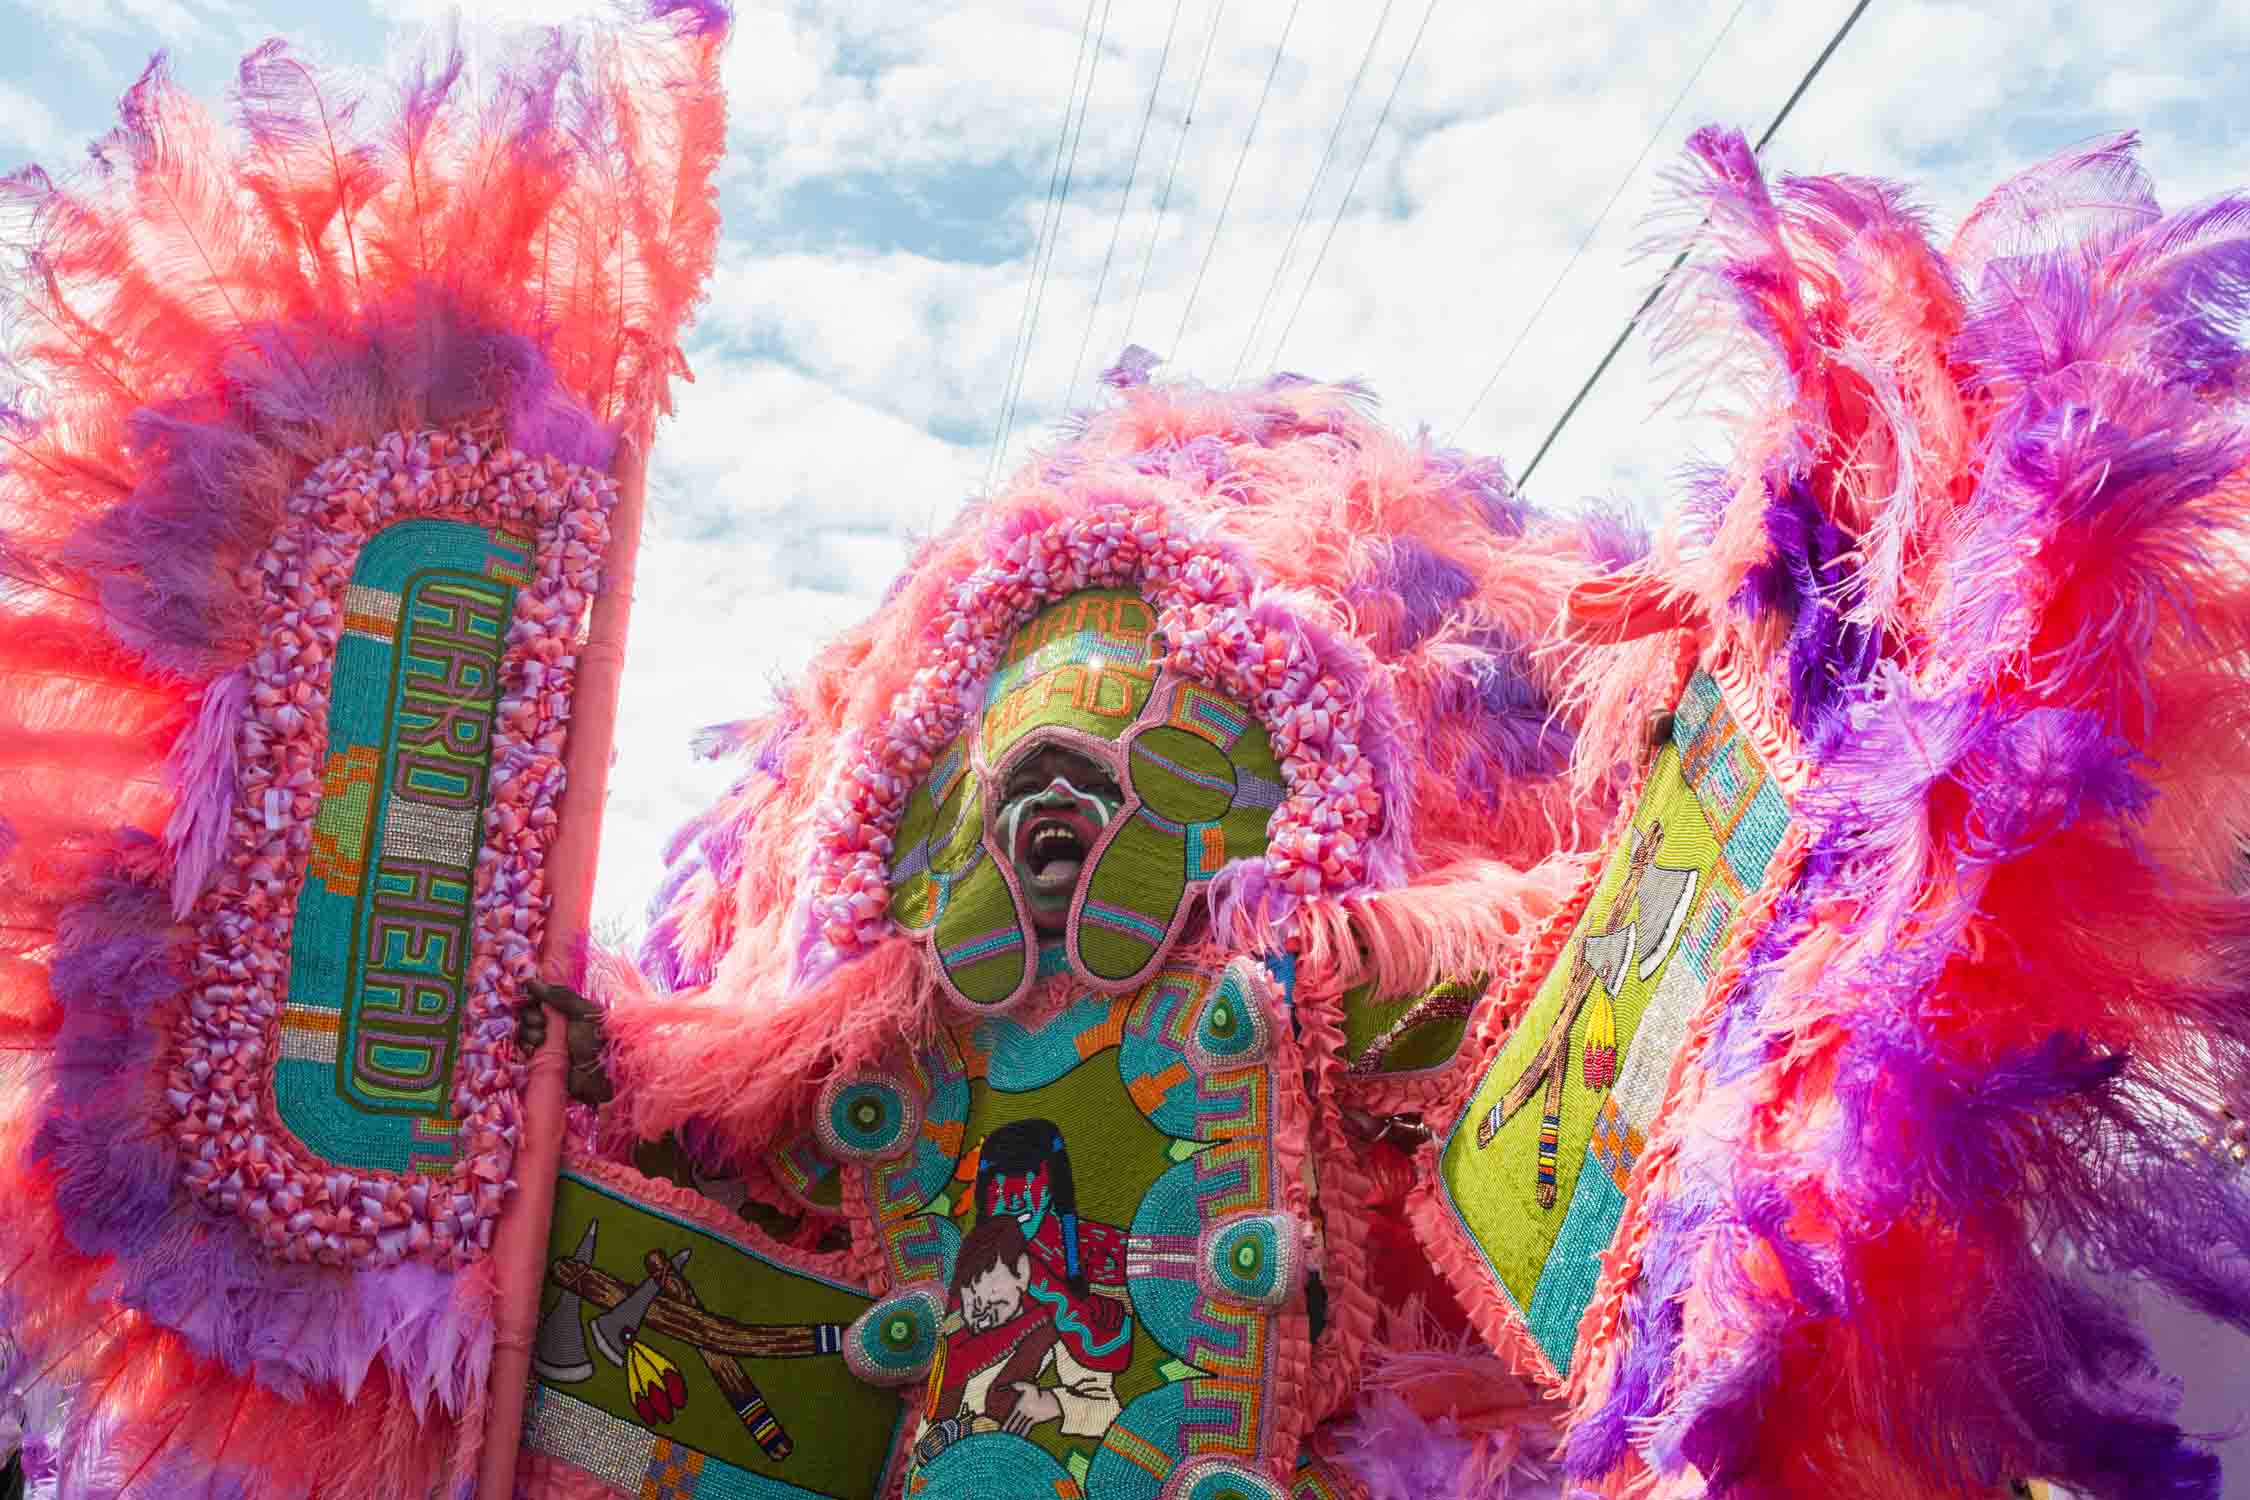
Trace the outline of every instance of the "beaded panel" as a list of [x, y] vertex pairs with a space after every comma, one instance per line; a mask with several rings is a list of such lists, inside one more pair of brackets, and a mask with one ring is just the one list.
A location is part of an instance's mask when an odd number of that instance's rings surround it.
[[874, 1301], [865, 1290], [825, 1273], [692, 1195], [610, 1164], [580, 1161], [566, 1167], [558, 1186], [524, 1447], [573, 1466], [618, 1494], [696, 1500], [861, 1500], [880, 1493], [902, 1414], [899, 1394], [864, 1379], [848, 1361], [856, 1330]]
[[482, 1253], [510, 1182], [522, 1068], [512, 1055], [512, 1005], [534, 965], [547, 905], [542, 866], [554, 833], [578, 639], [599, 583], [614, 485], [598, 472], [484, 443], [471, 429], [392, 435], [318, 466], [291, 500], [285, 523], [258, 560], [261, 647], [243, 672], [228, 856], [196, 908], [195, 987], [166, 1089], [190, 1187], [207, 1206], [244, 1217], [264, 1245], [286, 1259], [366, 1266], [418, 1256], [449, 1263]]
[[1633, 1171], [1662, 1110], [1668, 1082], [1746, 899], [1764, 880], [1790, 823], [1788, 803], [1708, 674], [1697, 673], [1688, 683], [1622, 842], [1611, 850], [1599, 881], [1521, 1023], [1501, 1048], [1445, 1142], [1440, 1163], [1441, 1193], [1496, 1282], [1558, 1375], [1567, 1375], [1577, 1351], [1578, 1330], [1628, 1202]]
[[1067, 1494], [1153, 1498], [1181, 1463], [1206, 1458], [1256, 1466], [1294, 1448], [1293, 1413], [1277, 1389], [1306, 1362], [1304, 1191], [1297, 1158], [1304, 1128], [1286, 991], [1261, 964], [1240, 959], [1218, 972], [1171, 966], [1130, 994], [1087, 993], [1040, 1018], [989, 1017], [952, 1026], [895, 1077], [926, 1101], [912, 1147], [842, 1169], [856, 1174], [891, 1285], [941, 1294], [944, 1312], [909, 1449], [908, 1492], [936, 1496]]
[[457, 1123], [450, 1098], [465, 999], [476, 873], [500, 685], [500, 664], [517, 589], [528, 574], [530, 538], [468, 522], [420, 518], [388, 526], [361, 549], [331, 679], [327, 751], [310, 868], [298, 894], [274, 1085], [276, 1113], [298, 1139], [333, 1166], [444, 1176], [453, 1164]]

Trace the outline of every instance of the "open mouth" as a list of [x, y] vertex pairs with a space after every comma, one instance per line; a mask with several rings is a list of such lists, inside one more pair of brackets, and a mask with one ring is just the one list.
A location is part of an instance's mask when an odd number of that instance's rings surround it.
[[1015, 853], [1017, 869], [1034, 897], [1048, 901], [1064, 899], [1074, 887], [1096, 835], [1087, 818], [1075, 811], [1055, 809], [1039, 811], [1021, 822]]

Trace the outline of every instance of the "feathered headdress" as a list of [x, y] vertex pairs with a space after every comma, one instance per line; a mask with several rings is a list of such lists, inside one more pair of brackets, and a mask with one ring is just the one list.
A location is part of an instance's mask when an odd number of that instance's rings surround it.
[[943, 778], [952, 741], [1016, 631], [1051, 602], [1091, 588], [1137, 589], [1151, 601], [1163, 665], [1247, 708], [1273, 743], [1281, 772], [1263, 852], [1229, 859], [1207, 883], [1212, 938], [1236, 951], [1294, 953], [1301, 979], [1335, 991], [1371, 979], [1393, 993], [1492, 968], [1560, 892], [1546, 855], [1590, 841], [1609, 809], [1566, 794], [1572, 730], [1532, 653], [1569, 586], [1639, 555], [1634, 529], [1607, 517], [1565, 525], [1520, 503], [1495, 463], [1392, 434], [1369, 417], [1361, 391], [1283, 376], [1236, 392], [1149, 383], [1137, 349], [1109, 375], [1120, 397], [919, 549], [874, 617], [824, 650], [768, 716], [716, 732], [711, 747], [750, 762], [741, 783], [679, 837], [639, 965], [596, 964], [612, 991], [611, 1033], [632, 1133], [645, 1138], [693, 1121], [721, 1157], [768, 1150], [821, 1086], [939, 1014], [914, 934], [893, 912], [892, 880], [908, 793], [927, 776]]

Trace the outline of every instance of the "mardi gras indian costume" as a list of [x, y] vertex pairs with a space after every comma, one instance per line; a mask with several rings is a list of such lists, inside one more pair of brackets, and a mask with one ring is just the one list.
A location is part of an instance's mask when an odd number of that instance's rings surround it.
[[[2216, 1494], [2216, 1464], [2170, 1420], [2170, 1396], [2114, 1293], [2144, 1283], [2240, 1324], [2250, 1312], [2250, 1195], [2216, 1131], [2246, 1080], [2241, 815], [2249, 439], [2238, 403], [2250, 206], [2231, 199], [2166, 217], [2120, 141], [2041, 166], [1988, 199], [1942, 253], [1898, 189], [1847, 178], [1764, 183], [1738, 137], [1703, 134], [1684, 180], [1700, 249], [1671, 306], [1674, 346], [1712, 352], [1742, 393], [1735, 445], [1650, 546], [1619, 525], [1542, 517], [1512, 496], [1496, 467], [1383, 431], [1355, 391], [1281, 377], [1238, 392], [1156, 384], [1129, 354], [1113, 402], [918, 552], [874, 618], [824, 651], [766, 718], [717, 733], [744, 779], [684, 836], [639, 962], [597, 961], [615, 1095], [598, 1130], [610, 1155], [668, 1139], [678, 1182], [730, 1179], [738, 1223], [679, 1207], [657, 1250], [754, 1256], [776, 1308], [845, 1286], [868, 1302], [833, 1332], [868, 1401], [846, 1493], [1156, 1497], [1505, 1494], [1995, 1495], [2035, 1477], [2093, 1495]], [[643, 1241], [602, 1266], [631, 1184], [592, 1151], [566, 1173], [554, 1280], [626, 1292]], [[539, 1394], [531, 1448], [581, 1469], [616, 1402], [570, 1311]], [[753, 1373], [800, 1456], [838, 1423], [772, 1362]], [[687, 1440], [652, 1432], [631, 1450], [654, 1475]]]
[[[2197, 1137], [2250, 1077], [2239, 885], [2244, 693], [2243, 205], [2163, 216], [2121, 144], [2049, 164], [1998, 193], [1942, 253], [1897, 190], [1843, 178], [1765, 186], [1737, 137], [1699, 136], [1688, 191], [1707, 219], [1672, 327], [1731, 362], [1743, 400], [1737, 443], [1661, 534], [1529, 508], [1496, 464], [1386, 430], [1361, 391], [1281, 376], [1233, 391], [1157, 383], [1131, 350], [1104, 406], [921, 547], [871, 618], [825, 649], [765, 716], [712, 733], [742, 780], [683, 835], [639, 956], [580, 952], [561, 874], [586, 854], [606, 735], [583, 709], [620, 560], [606, 551], [710, 244], [718, 17], [683, 9], [507, 81], [480, 114], [425, 73], [387, 133], [367, 137], [279, 51], [253, 56], [239, 162], [153, 74], [85, 191], [20, 179], [42, 222], [23, 285], [50, 394], [10, 435], [4, 660], [4, 1380], [43, 1494], [410, 1495], [464, 1491], [480, 1451], [485, 1495], [1185, 1500], [1534, 1494], [1980, 1495], [2036, 1475], [2104, 1496], [2216, 1493], [2102, 1278], [2128, 1272], [2227, 1319], [2250, 1318], [2250, 1197]], [[586, 1049], [560, 1172], [538, 1169], [512, 1019], [543, 955]]]

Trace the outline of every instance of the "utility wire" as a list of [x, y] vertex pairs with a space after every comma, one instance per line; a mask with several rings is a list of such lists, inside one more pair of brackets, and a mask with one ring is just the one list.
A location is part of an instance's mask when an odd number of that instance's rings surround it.
[[1440, 0], [1429, 0], [1424, 16], [1412, 40], [1352, 175], [1298, 298], [1275, 346], [1271, 364], [1279, 369], [1283, 350], [1307, 299], [1356, 189], [1357, 184], [1378, 140]]
[[995, 483], [1008, 420], [1008, 410], [1015, 386], [1017, 365], [1022, 357], [1027, 330], [1030, 323], [1039, 267], [1045, 253], [1056, 202], [1080, 81], [1085, 69], [1087, 45], [1091, 35], [1096, 0], [1087, 0], [1070, 89], [1066, 99], [1033, 257], [1026, 279], [1024, 300], [1004, 382], [1000, 414], [996, 421], [993, 449], [988, 458], [985, 487], [988, 491]]
[[1099, 312], [1110, 269], [1137, 174], [1137, 169], [1161, 89], [1179, 18], [1184, 7], [1184, 0], [1175, 0], [1157, 70], [1136, 142], [1126, 185], [1113, 222], [1113, 231], [1101, 268], [1094, 297], [1066, 393], [1066, 408], [1075, 403], [1076, 384]]
[[[1520, 491], [1582, 403], [1687, 259], [1693, 248], [1693, 241], [1677, 255], [1544, 438], [1516, 485]], [[1762, 154], [1795, 107], [1867, 9], [1873, 0], [1858, 0], [1840, 27], [1812, 64], [1754, 147], [1754, 154]]]
[[1394, 0], [1386, 0], [1375, 28], [1342, 104], [1296, 220], [1285, 243], [1273, 277], [1256, 313], [1247, 338], [1231, 377], [1238, 381], [1264, 321], [1266, 313], [1304, 227], [1308, 220], [1317, 189], [1332, 155], [1351, 107], [1388, 19]]
[[1215, 251], [1260, 122], [1266, 102], [1286, 48], [1286, 44], [1303, 0], [1294, 0], [1277, 45], [1246, 135], [1210, 238], [1182, 313], [1170, 352], [1176, 361], [1194, 306]]
[[1159, 239], [1181, 158], [1223, 18], [1227, 0], [1216, 0], [1204, 50], [1191, 92], [1157, 209], [1156, 221], [1146, 246], [1126, 324], [1125, 343], [1130, 343], [1154, 253]]
[[1496, 385], [1608, 217], [1659, 140], [1748, 4], [1748, 0], [1739, 0], [1635, 158], [1549, 287], [1448, 439], [1449, 445], [1455, 442]]
[[1011, 387], [994, 456], [994, 474], [987, 487], [996, 483], [1020, 399], [1036, 334], [1039, 312], [1051, 273], [1063, 217], [1075, 171], [1075, 163], [1098, 70], [1109, 17], [1114, 0], [1103, 0], [1102, 16], [1086, 77], [1086, 90], [1078, 104], [1077, 119], [1062, 180], [1052, 234], [1048, 236], [1044, 263], [1039, 269], [1021, 358], [1011, 378]]

